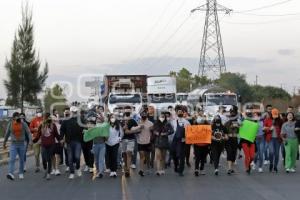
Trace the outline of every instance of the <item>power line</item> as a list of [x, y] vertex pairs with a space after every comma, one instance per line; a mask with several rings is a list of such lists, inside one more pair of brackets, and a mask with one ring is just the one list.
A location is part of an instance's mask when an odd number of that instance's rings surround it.
[[235, 12], [241, 13], [250, 12], [264, 9], [274, 7], [280, 5], [285, 4], [291, 1], [294, 1], [292, 0], [287, 0], [283, 1], [275, 3], [268, 5], [267, 5], [260, 7], [247, 10], [237, 11]]
[[[150, 44], [154, 44], [154, 43], [161, 35], [161, 33], [165, 31], [169, 26], [175, 17], [183, 7], [187, 0], [183, 0], [183, 1], [180, 5], [176, 11], [169, 20], [162, 30], [157, 34], [155, 36], [151, 41], [149, 44], [152, 45]], [[143, 63], [141, 60], [145, 55], [148, 49], [149, 49], [151, 48], [146, 48], [140, 55], [137, 60]]]
[[[167, 40], [164, 41], [156, 51], [152, 51], [156, 53], [161, 51], [164, 47], [176, 34], [183, 26], [191, 16], [191, 14], [189, 14], [183, 21], [175, 30], [167, 39]], [[155, 62], [156, 61], [152, 62], [151, 63], [147, 69], [151, 68]]]
[[[161, 20], [165, 15], [167, 10], [170, 6], [171, 3], [175, 1], [174, 0], [170, 0], [166, 5], [159, 17], [158, 16], [157, 20], [149, 30], [149, 31], [146, 35], [143, 40], [140, 41], [136, 47], [130, 54], [130, 56], [132, 56], [137, 52], [138, 48], [139, 48], [144, 45], [144, 44], [151, 35], [157, 26], [161, 21]], [[128, 55], [127, 57], [129, 57]]]
[[300, 20], [300, 18], [290, 18], [286, 19], [282, 19], [272, 20], [261, 22], [237, 22], [223, 21], [224, 23], [231, 24], [247, 25], [253, 25], [268, 24], [281, 22], [288, 21], [296, 21]]
[[278, 14], [262, 14], [248, 13], [234, 12], [237, 14], [252, 16], [267, 17], [276, 17], [291, 16], [295, 16], [300, 15], [300, 13], [294, 13]]

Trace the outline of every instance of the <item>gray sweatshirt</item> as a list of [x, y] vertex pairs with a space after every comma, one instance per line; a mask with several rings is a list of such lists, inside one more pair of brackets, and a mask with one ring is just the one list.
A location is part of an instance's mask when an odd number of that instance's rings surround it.
[[281, 135], [287, 134], [285, 135], [287, 135], [287, 139], [296, 139], [297, 137], [295, 133], [295, 122], [291, 122], [287, 121], [289, 122], [285, 122], [282, 127], [281, 131]]
[[24, 143], [27, 139], [29, 142], [33, 142], [32, 141], [31, 133], [27, 124], [23, 122], [21, 122], [22, 124], [22, 133], [20, 138], [18, 140], [16, 137], [14, 131], [13, 133], [12, 121], [8, 124], [6, 132], [4, 139], [4, 145], [8, 140], [10, 136], [11, 140], [11, 143], [14, 144], [24, 144]]

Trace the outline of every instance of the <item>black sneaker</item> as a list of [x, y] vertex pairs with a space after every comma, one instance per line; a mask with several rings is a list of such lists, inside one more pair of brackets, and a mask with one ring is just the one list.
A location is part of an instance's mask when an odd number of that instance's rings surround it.
[[247, 174], [250, 175], [251, 173], [251, 169], [250, 167], [247, 171], [246, 169]]
[[277, 167], [274, 167], [275, 174], [276, 173], [278, 173], [278, 171]]
[[125, 172], [125, 177], [130, 177], [130, 172]]
[[197, 169], [194, 173], [194, 174], [197, 178], [199, 175], [199, 171]]
[[227, 173], [229, 175], [231, 175], [231, 171], [233, 170], [228, 170]]
[[214, 173], [216, 177], [217, 176], [219, 175], [219, 170], [217, 168]]
[[101, 173], [98, 175], [98, 178], [102, 179], [104, 175]]
[[8, 175], [7, 173], [7, 179], [12, 180], [14, 180], [15, 179], [13, 174], [9, 173]]
[[144, 177], [144, 172], [140, 170], [138, 173], [141, 177]]
[[269, 169], [270, 172], [274, 171], [273, 170], [273, 166], [274, 165], [270, 164]]
[[191, 165], [189, 162], [188, 162], [186, 163], [187, 167], [189, 167], [190, 169]]

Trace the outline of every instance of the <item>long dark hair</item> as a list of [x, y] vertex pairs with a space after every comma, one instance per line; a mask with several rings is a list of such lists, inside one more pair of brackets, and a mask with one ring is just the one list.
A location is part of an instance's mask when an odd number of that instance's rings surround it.
[[[118, 132], [120, 129], [120, 121], [116, 119], [115, 124], [114, 122], [114, 127]], [[111, 126], [112, 126], [112, 122], [111, 124], [110, 120], [114, 115], [115, 119], [117, 117], [113, 114], [109, 115], [108, 116], [108, 120]]]

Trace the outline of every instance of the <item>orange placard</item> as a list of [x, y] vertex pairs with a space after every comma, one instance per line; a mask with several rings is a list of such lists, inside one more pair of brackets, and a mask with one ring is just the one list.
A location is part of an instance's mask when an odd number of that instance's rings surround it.
[[185, 128], [186, 144], [211, 144], [212, 130], [211, 125], [190, 125]]

